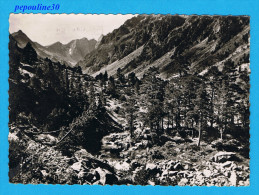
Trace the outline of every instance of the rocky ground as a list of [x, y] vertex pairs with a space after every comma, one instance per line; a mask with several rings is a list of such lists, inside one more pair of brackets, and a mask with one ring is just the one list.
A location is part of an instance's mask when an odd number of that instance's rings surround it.
[[[89, 153], [84, 149], [80, 148], [70, 157], [64, 156], [53, 144], [56, 140], [55, 136], [42, 134], [31, 136], [24, 135], [23, 140], [27, 140], [25, 151], [27, 158], [23, 161], [22, 172], [12, 179], [13, 182], [34, 183], [88, 184], [113, 185], [131, 184], [134, 185], [164, 185], [197, 186], [248, 186], [250, 173], [249, 166], [249, 159], [244, 154], [245, 147], [235, 139], [228, 136], [225, 140], [218, 140], [214, 141], [209, 144], [202, 140], [200, 148], [196, 146], [197, 140], [190, 137], [182, 138], [178, 133], [174, 136], [164, 135], [159, 144], [153, 145], [152, 146], [149, 135], [140, 133], [133, 144], [128, 131], [119, 133], [112, 133], [106, 136], [102, 140], [102, 148], [98, 155], [93, 155]], [[19, 132], [14, 132], [9, 134], [9, 141], [14, 142], [19, 140]]]

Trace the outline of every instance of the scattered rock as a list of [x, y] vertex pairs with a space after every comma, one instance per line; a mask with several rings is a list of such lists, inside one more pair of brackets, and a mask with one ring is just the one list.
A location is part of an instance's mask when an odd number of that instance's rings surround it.
[[11, 141], [18, 141], [19, 139], [16, 133], [9, 133], [8, 138], [9, 143]]
[[83, 171], [81, 171], [77, 174], [78, 178], [81, 178], [85, 176], [83, 175], [87, 174]]
[[178, 164], [174, 165], [174, 170], [183, 170], [184, 169], [182, 165], [180, 163], [176, 163]]
[[150, 185], [155, 186], [155, 182], [149, 180], [148, 183]]
[[184, 178], [182, 178], [178, 184], [179, 186], [183, 186], [187, 185], [188, 181], [188, 179]]
[[231, 173], [229, 171], [225, 171], [223, 174], [227, 177], [231, 177], [230, 176]]
[[223, 163], [224, 162], [234, 160], [235, 156], [236, 158], [235, 153], [231, 152], [219, 152], [213, 156], [212, 160], [215, 162]]
[[78, 172], [80, 171], [82, 166], [82, 162], [80, 161], [75, 163], [71, 166], [72, 169]]
[[244, 186], [249, 186], [250, 184], [250, 180], [248, 179], [244, 182]]
[[95, 158], [93, 156], [84, 149], [83, 149], [76, 151], [74, 155], [77, 160], [79, 161], [83, 159], [91, 158]]
[[185, 141], [182, 137], [178, 136], [175, 136], [173, 139], [174, 142], [178, 144], [185, 142]]
[[190, 167], [187, 163], [184, 167], [185, 170], [189, 170], [190, 168]]
[[177, 175], [178, 171], [169, 171], [168, 175], [171, 177]]
[[151, 163], [147, 163], [146, 168], [146, 170], [152, 170], [157, 169], [157, 168], [156, 164]]
[[40, 134], [36, 136], [35, 135], [35, 140], [36, 140], [41, 143], [46, 144], [47, 144], [51, 145], [56, 144], [57, 140], [57, 138], [51, 135], [47, 134]]
[[118, 182], [118, 178], [113, 174], [107, 170], [100, 168], [99, 166], [96, 170], [100, 176], [100, 182], [102, 185], [106, 185], [106, 184], [110, 185], [115, 184]]
[[47, 174], [46, 170], [41, 170], [41, 172], [44, 177], [48, 176], [48, 172]]
[[229, 161], [227, 161], [220, 166], [223, 168], [232, 167], [233, 166], [233, 162]]
[[238, 176], [237, 175], [234, 171], [232, 172], [231, 173], [229, 180], [232, 186], [237, 186], [238, 182]]
[[210, 170], [204, 170], [203, 173], [205, 177], [210, 177], [212, 173], [211, 172]]
[[186, 171], [181, 171], [177, 173], [178, 176], [186, 178], [188, 176], [188, 172]]
[[198, 180], [203, 180], [204, 177], [202, 173], [199, 172], [196, 177], [197, 180], [200, 181]]
[[126, 162], [120, 162], [116, 163], [114, 167], [116, 168], [114, 169], [127, 171], [130, 169], [130, 164]]

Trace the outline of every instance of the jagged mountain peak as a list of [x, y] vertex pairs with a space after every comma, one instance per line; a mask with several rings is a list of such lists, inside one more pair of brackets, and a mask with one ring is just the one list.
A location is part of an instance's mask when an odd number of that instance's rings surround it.
[[18, 31], [13, 33], [12, 34], [13, 38], [17, 41], [18, 45], [20, 48], [24, 48], [28, 42], [29, 42], [33, 43], [32, 42], [25, 33], [21, 30]]
[[63, 48], [63, 44], [62, 43], [58, 41], [59, 42], [56, 42], [50, 45], [46, 46], [46, 48], [53, 50], [57, 50], [61, 48], [62, 46]]
[[26, 36], [26, 35], [22, 30], [18, 30], [18, 31], [11, 34], [14, 36], [18, 35], [22, 35]]

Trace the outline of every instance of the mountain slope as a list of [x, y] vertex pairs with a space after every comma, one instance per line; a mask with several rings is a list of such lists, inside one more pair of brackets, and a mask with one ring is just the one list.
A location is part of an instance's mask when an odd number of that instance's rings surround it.
[[57, 58], [70, 63], [73, 65], [74, 65], [79, 61], [83, 59], [86, 54], [91, 52], [95, 47], [96, 41], [93, 39], [89, 40], [86, 38], [81, 38], [83, 39], [79, 39], [73, 40], [70, 42], [66, 44], [63, 44], [59, 42], [57, 42], [51, 45], [46, 47], [46, 50], [51, 53], [51, 54]]
[[47, 57], [56, 62], [58, 61], [64, 63], [68, 65], [73, 66], [79, 61], [82, 60], [85, 55], [90, 52], [95, 48], [96, 40], [93, 39], [89, 40], [86, 38], [79, 39], [73, 40], [67, 44], [63, 44], [59, 42], [57, 42], [51, 45], [47, 46], [43, 46], [37, 42], [33, 42], [27, 35], [20, 30], [19, 31], [12, 34], [13, 38], [17, 41], [18, 45], [21, 49], [25, 47], [27, 43], [31, 43], [31, 44], [36, 51], [39, 56], [43, 58]]
[[[84, 57], [84, 59], [77, 64], [82, 67], [82, 70], [86, 73], [94, 75], [107, 71], [109, 75], [114, 75], [118, 66], [122, 69], [122, 73], [127, 74], [134, 71], [138, 77], [142, 76], [150, 66], [155, 66], [159, 68], [160, 73], [163, 78], [169, 78], [178, 74], [178, 70], [183, 66], [188, 70], [197, 74], [214, 65], [231, 57], [238, 61], [242, 57], [238, 54], [249, 54], [249, 17], [239, 16], [200, 16], [156, 15], [140, 15], [127, 21], [120, 27], [102, 38], [95, 49]], [[240, 57], [233, 57], [239, 55]]]

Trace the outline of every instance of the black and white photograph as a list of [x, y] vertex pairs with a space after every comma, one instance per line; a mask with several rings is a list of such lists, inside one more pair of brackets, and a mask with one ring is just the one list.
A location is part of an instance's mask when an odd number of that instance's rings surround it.
[[9, 23], [9, 182], [14, 184], [111, 185], [200, 186], [250, 186], [250, 180], [250, 109], [249, 93], [250, 89], [250, 17], [245, 15], [236, 16], [218, 15], [107, 14], [10, 14]]

